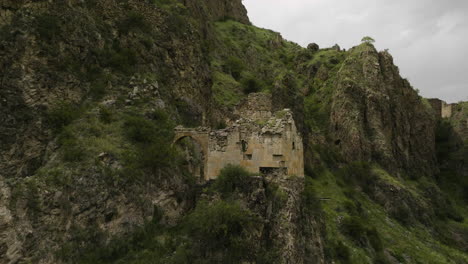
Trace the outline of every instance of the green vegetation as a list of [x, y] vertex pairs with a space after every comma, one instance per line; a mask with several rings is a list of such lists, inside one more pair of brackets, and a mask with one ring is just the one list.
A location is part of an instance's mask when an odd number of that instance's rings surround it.
[[309, 177], [306, 177], [305, 182], [304, 190], [302, 194], [303, 203], [304, 203], [306, 209], [315, 214], [320, 214], [322, 209], [321, 204], [321, 202], [317, 196], [317, 193], [315, 189], [313, 180]]
[[135, 67], [138, 61], [137, 58], [137, 54], [134, 50], [130, 48], [122, 47], [118, 44], [114, 44], [105, 48], [101, 50], [96, 51], [97, 55], [102, 67], [107, 67], [119, 72], [126, 74], [130, 74], [135, 71]]
[[[238, 102], [243, 96], [253, 92], [270, 91], [277, 77], [293, 66], [293, 58], [298, 54], [301, 49], [297, 44], [291, 43], [283, 40], [278, 33], [239, 23], [232, 20], [226, 20], [214, 24], [217, 34], [216, 46], [211, 53], [211, 62], [214, 80], [212, 89], [216, 100], [220, 106], [232, 106], [234, 102]], [[255, 57], [248, 56], [255, 53]]]
[[143, 16], [143, 14], [135, 12], [130, 12], [125, 19], [124, 19], [117, 25], [120, 32], [124, 34], [128, 34], [130, 32], [139, 30], [140, 31], [144, 33], [149, 33], [151, 30], [151, 26], [146, 20], [145, 16]]
[[149, 169], [154, 172], [168, 166], [173, 165], [176, 158], [175, 150], [172, 148], [171, 144], [173, 136], [173, 125], [169, 122], [168, 117], [164, 112], [158, 111], [153, 113], [153, 122], [141, 116], [135, 115], [126, 115], [124, 123], [124, 130], [126, 138], [137, 145], [137, 151], [130, 153], [127, 157], [127, 161], [133, 169]]
[[248, 74], [245, 74], [242, 76], [241, 83], [244, 94], [256, 93], [261, 91], [263, 87], [263, 84], [253, 76]]
[[52, 15], [45, 14], [37, 17], [35, 23], [36, 29], [38, 33], [41, 38], [42, 39], [46, 41], [50, 41], [57, 37], [60, 33], [61, 35], [61, 30], [60, 26], [61, 22], [59, 17]]
[[[75, 263], [85, 264], [96, 263], [162, 263], [166, 264], [177, 263], [197, 263], [201, 264], [218, 263], [240, 263], [246, 261], [260, 263], [274, 263], [274, 252], [261, 252], [259, 246], [251, 234], [257, 230], [261, 221], [251, 212], [236, 201], [230, 200], [220, 200], [216, 201], [200, 200], [192, 211], [183, 218], [178, 225], [171, 227], [159, 223], [165, 213], [157, 208], [155, 208], [152, 220], [136, 231], [132, 235], [113, 239], [109, 244], [104, 244], [104, 238], [99, 230], [85, 230], [77, 228], [72, 232], [75, 239], [68, 243], [58, 252], [58, 256], [65, 260], [71, 260]], [[223, 183], [219, 185], [233, 191], [240, 191], [236, 188], [231, 189], [232, 185], [237, 185], [240, 180], [245, 181], [249, 174], [239, 167], [227, 166], [222, 172], [219, 179], [222, 179]], [[132, 131], [133, 139], [139, 141], [147, 136]]]
[[99, 108], [99, 117], [100, 121], [106, 124], [108, 124], [112, 123], [113, 120], [114, 122], [114, 115], [111, 109], [107, 107], [103, 106], [102, 106], [100, 107]]
[[63, 153], [63, 160], [66, 162], [77, 162], [81, 161], [84, 157], [85, 153], [84, 152], [84, 147], [80, 145], [78, 140], [74, 134], [73, 133], [70, 127], [67, 127], [59, 136], [59, 137], [58, 141]]
[[245, 192], [250, 189], [248, 178], [252, 175], [243, 168], [239, 166], [233, 165], [228, 165], [222, 169], [219, 176], [213, 186], [214, 189], [223, 194], [227, 195], [231, 194], [236, 191]]
[[242, 93], [241, 90], [241, 85], [231, 76], [221, 72], [213, 72], [213, 85], [212, 89], [215, 102], [219, 105], [223, 106], [232, 107], [236, 105], [240, 102]]
[[254, 231], [257, 222], [255, 217], [248, 211], [241, 208], [241, 206], [235, 203], [230, 203], [221, 201], [210, 205], [204, 202], [200, 202], [192, 213], [187, 218], [186, 226], [188, 233], [195, 241], [199, 241], [197, 248], [202, 256], [209, 256], [219, 252], [224, 252], [223, 256], [222, 263], [239, 263], [246, 260], [251, 260], [255, 259], [255, 251], [256, 245], [251, 243], [247, 238], [250, 232]]
[[375, 41], [374, 39], [368, 36], [364, 36], [366, 37], [363, 37], [361, 41], [365, 43], [370, 44], [374, 43]]
[[89, 95], [92, 99], [96, 100], [100, 100], [101, 99], [106, 95], [107, 91], [108, 84], [109, 80], [107, 78], [99, 77], [98, 78], [93, 80], [90, 85]]
[[241, 75], [245, 68], [243, 61], [236, 57], [232, 56], [230, 56], [230, 58], [229, 56], [224, 64], [223, 63], [222, 69], [224, 73], [229, 74], [236, 80], [240, 80]]
[[462, 203], [468, 201], [468, 179], [462, 176], [459, 171], [457, 171], [456, 164], [464, 164], [468, 159], [468, 143], [462, 141], [458, 137], [454, 130], [453, 125], [449, 120], [440, 120], [436, 130], [436, 148], [437, 158], [441, 166], [441, 170], [437, 177], [437, 181], [439, 186], [454, 199]]
[[[336, 261], [343, 263], [390, 263], [386, 255], [389, 254], [394, 258], [403, 263], [412, 263], [416, 261], [423, 263], [462, 263], [468, 259], [461, 252], [456, 250], [457, 246], [451, 246], [450, 238], [444, 239], [439, 230], [436, 237], [425, 225], [412, 222], [409, 226], [404, 215], [406, 211], [402, 209], [390, 218], [391, 213], [375, 200], [373, 186], [380, 182], [391, 188], [399, 189], [404, 188], [407, 193], [412, 195], [415, 200], [425, 199], [423, 191], [428, 187], [419, 187], [421, 183], [405, 182], [392, 176], [371, 164], [356, 162], [336, 171], [327, 168], [329, 165], [316, 166], [310, 169], [316, 172], [313, 178], [307, 178], [314, 187], [316, 196], [328, 198], [320, 202], [323, 213], [323, 218], [326, 224], [327, 241], [325, 249], [325, 254]], [[398, 202], [394, 207], [405, 204], [402, 202]], [[402, 219], [397, 218], [400, 213]], [[447, 222], [442, 225], [447, 226]], [[392, 202], [387, 199], [388, 203]]]
[[334, 259], [339, 261], [344, 264], [350, 263], [351, 255], [350, 248], [347, 246], [341, 241], [334, 241], [327, 247], [325, 247], [325, 256], [328, 258]]
[[83, 110], [82, 108], [73, 103], [69, 102], [60, 102], [50, 109], [47, 114], [47, 121], [49, 125], [53, 128], [55, 132], [59, 132], [66, 126], [70, 124], [79, 117]]
[[363, 162], [355, 162], [350, 164], [349, 164], [337, 172], [337, 174], [342, 181], [340, 184], [343, 186], [348, 186], [353, 187], [360, 186], [365, 194], [372, 194], [372, 188], [377, 180], [377, 176], [373, 172], [370, 164]]

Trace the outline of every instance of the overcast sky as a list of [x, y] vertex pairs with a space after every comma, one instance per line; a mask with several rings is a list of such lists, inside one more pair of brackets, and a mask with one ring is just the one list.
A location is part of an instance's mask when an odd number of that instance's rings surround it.
[[451, 102], [468, 101], [468, 0], [243, 0], [244, 4], [247, 8], [250, 18], [254, 25], [280, 32], [285, 38], [304, 46], [313, 41], [323, 47], [330, 47], [336, 43], [347, 49], [360, 43], [362, 37], [368, 35], [376, 40], [375, 46], [380, 50], [389, 49], [394, 58], [395, 64], [399, 66], [401, 75], [409, 80], [415, 88], [419, 89], [424, 97], [436, 97]]

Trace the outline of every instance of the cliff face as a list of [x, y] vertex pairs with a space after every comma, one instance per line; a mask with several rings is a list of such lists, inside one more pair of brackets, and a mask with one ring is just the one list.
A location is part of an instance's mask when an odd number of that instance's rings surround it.
[[[112, 85], [127, 85], [128, 77], [121, 78], [123, 74], [131, 76], [136, 73], [150, 72], [159, 83], [167, 89], [171, 88], [170, 92], [161, 91], [163, 87], [158, 87], [158, 99], [168, 102], [173, 98], [178, 98], [180, 114], [201, 123], [207, 114], [210, 101], [210, 76], [204, 50], [208, 42], [210, 26], [189, 20], [189, 14], [204, 22], [208, 17], [212, 22], [229, 16], [249, 24], [245, 9], [239, 1], [216, 2], [212, 1], [202, 5], [189, 0], [182, 6], [166, 7], [162, 4], [146, 4], [139, 1], [130, 1], [126, 4], [110, 0], [85, 3], [77, 1], [5, 1], [0, 6], [4, 20], [1, 45], [1, 65], [5, 70], [2, 74], [1, 109], [2, 113], [1, 169], [5, 176], [11, 175], [24, 176], [32, 174], [41, 164], [47, 142], [50, 137], [44, 116], [58, 101], [71, 101], [77, 104], [92, 92], [94, 86], [104, 86], [106, 90], [116, 89]], [[106, 68], [112, 71], [111, 75], [120, 75], [114, 83], [104, 78]]]
[[[64, 166], [60, 149], [67, 144], [61, 141], [62, 128], [73, 122], [83, 124], [100, 115], [98, 106], [135, 112], [148, 116], [157, 109], [170, 114], [172, 118], [201, 125], [209, 114], [211, 97], [209, 65], [206, 59], [206, 46], [210, 41], [210, 22], [228, 17], [249, 23], [241, 1], [206, 2], [187, 1], [178, 5], [176, 1], [70, 1], [1, 1], [0, 6], [0, 64], [1, 70], [0, 109], [0, 179], [2, 188], [0, 262], [13, 263], [28, 260], [44, 263], [53, 263], [57, 261], [56, 253], [66, 241], [72, 241], [77, 238], [90, 241], [104, 241], [132, 231], [152, 218], [155, 206], [164, 208], [168, 217], [165, 221], [172, 224], [191, 203], [183, 193], [190, 195], [187, 182], [176, 168], [155, 175], [173, 175], [167, 180], [161, 180], [154, 184], [127, 182], [132, 173], [126, 172], [127, 178], [120, 184], [107, 181], [108, 172], [125, 166], [116, 152], [102, 150], [92, 154], [91, 160], [98, 159], [98, 163], [87, 164], [79, 157], [83, 148], [74, 149], [70, 154], [71, 160], [81, 160]], [[52, 184], [48, 177], [55, 173], [57, 182]], [[95, 237], [105, 233], [104, 238]], [[88, 229], [91, 224], [97, 228]]]
[[378, 53], [371, 45], [363, 44], [350, 50], [350, 54], [344, 62], [336, 77], [336, 89], [332, 98], [330, 132], [335, 144], [343, 153], [346, 161], [372, 161], [397, 174], [405, 172], [411, 174], [431, 175], [436, 171], [435, 140], [434, 134], [436, 123], [431, 109], [413, 89], [408, 82], [399, 76], [398, 68], [394, 66], [392, 56], [386, 52]]
[[[453, 107], [448, 125], [436, 117], [430, 107], [399, 74], [389, 54], [366, 43], [345, 52], [336, 47], [321, 50], [315, 44], [306, 49], [285, 40], [278, 33], [251, 26], [242, 1], [156, 0], [152, 1], [122, 0], [6, 1], [0, 3], [0, 177], [0, 263], [360, 263], [466, 263], [466, 188], [466, 148], [461, 138], [466, 138], [466, 108], [464, 103]], [[173, 144], [175, 126], [193, 127], [206, 126], [218, 131], [251, 113], [254, 104], [263, 111], [290, 108], [296, 124], [304, 139], [305, 179], [270, 173], [261, 176], [248, 174], [238, 168], [221, 172], [216, 181], [204, 182], [186, 168], [204, 158], [188, 154], [197, 146]], [[247, 100], [248, 93], [268, 93], [273, 104]], [[254, 125], [261, 127], [267, 125], [260, 118]]]
[[212, 21], [217, 21], [231, 19], [246, 24], [251, 24], [247, 15], [247, 11], [241, 1], [237, 1], [221, 0], [223, 1], [211, 0], [205, 1], [201, 6], [199, 1], [193, 0], [183, 0], [184, 4], [195, 13], [198, 17], [206, 19], [207, 18]]
[[468, 140], [468, 102], [459, 102], [461, 103], [453, 104], [452, 107], [452, 113], [450, 117], [454, 125], [455, 130], [461, 137], [465, 142]]

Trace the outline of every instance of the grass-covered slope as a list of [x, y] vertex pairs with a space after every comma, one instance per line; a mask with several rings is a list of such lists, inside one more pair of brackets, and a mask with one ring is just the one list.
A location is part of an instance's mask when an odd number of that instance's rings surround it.
[[[418, 208], [406, 207], [404, 199], [414, 200], [415, 206], [425, 206], [430, 207], [421, 210], [430, 210], [432, 203], [422, 192], [429, 183], [422, 181], [402, 181], [394, 178], [381, 169], [372, 166], [363, 170], [361, 165], [351, 165], [349, 169], [358, 177], [367, 178], [368, 183], [356, 185], [352, 183], [353, 179], [341, 171], [333, 172], [325, 169], [315, 178], [310, 180], [323, 209], [323, 218], [326, 224], [326, 230], [327, 244], [325, 250], [326, 256], [342, 263], [465, 263], [468, 259], [463, 247], [456, 246], [449, 234], [445, 233], [451, 231], [433, 229], [430, 224], [418, 222], [414, 217], [418, 217]], [[395, 201], [387, 200], [381, 200], [384, 193], [376, 193], [372, 189], [374, 184], [381, 185], [393, 191]], [[453, 226], [466, 228], [466, 223], [461, 223], [450, 219], [445, 222], [436, 221], [441, 227]], [[466, 214], [464, 209], [458, 208], [456, 214]], [[445, 205], [435, 210], [445, 210]]]
[[251, 92], [271, 92], [274, 82], [288, 71], [292, 66], [292, 59], [301, 48], [296, 44], [283, 40], [280, 34], [269, 30], [262, 29], [236, 22], [231, 20], [222, 22], [218, 22], [214, 24], [217, 33], [215, 45], [213, 48], [211, 58], [211, 68], [213, 75], [213, 89], [214, 99], [217, 105], [231, 107], [239, 103], [241, 99]]

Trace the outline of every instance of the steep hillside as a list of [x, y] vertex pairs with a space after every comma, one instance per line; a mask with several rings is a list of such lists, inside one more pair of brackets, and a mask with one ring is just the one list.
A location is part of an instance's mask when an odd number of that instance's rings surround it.
[[[440, 263], [468, 263], [468, 209], [466, 102], [453, 107], [450, 118], [444, 118], [401, 77], [389, 52], [378, 52], [372, 44], [364, 43], [346, 51], [337, 46], [321, 49], [314, 43], [305, 48], [283, 39], [278, 33], [251, 25], [241, 1], [178, 0], [10, 1], [0, 2], [0, 205], [0, 263]], [[236, 166], [227, 166], [215, 181], [206, 182], [196, 178], [186, 167], [204, 156], [192, 156], [195, 146], [191, 141], [173, 144], [174, 130], [177, 125], [223, 129], [244, 116], [248, 95], [259, 92], [270, 94], [272, 103], [264, 111], [273, 113], [289, 107], [304, 140], [305, 179], [272, 173], [253, 175]]]

